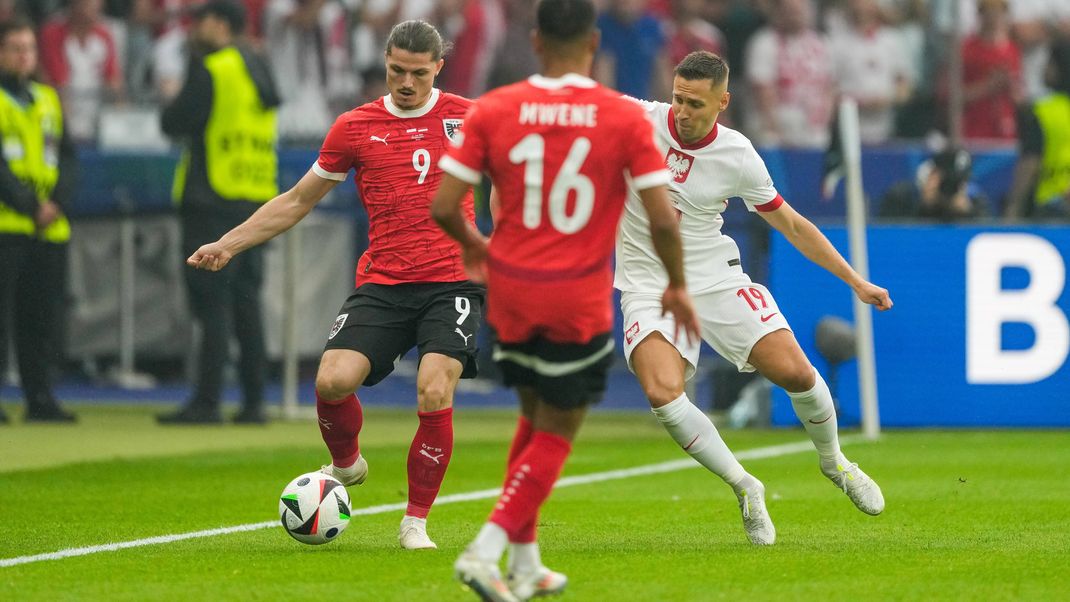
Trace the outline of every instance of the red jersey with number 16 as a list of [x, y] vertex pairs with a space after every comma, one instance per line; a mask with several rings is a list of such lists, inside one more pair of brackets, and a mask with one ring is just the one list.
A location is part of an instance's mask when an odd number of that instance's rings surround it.
[[502, 200], [488, 254], [488, 318], [503, 342], [519, 342], [538, 337], [561, 343], [582, 343], [612, 328], [611, 288], [612, 284], [611, 256], [630, 178], [639, 190], [669, 182], [662, 155], [655, 146], [652, 127], [640, 106], [584, 76], [570, 74], [557, 79], [540, 76], [490, 92], [479, 99], [468, 114], [462, 138], [440, 163], [443, 170], [469, 183], [478, 183], [482, 172], [488, 172]]
[[[343, 181], [351, 168], [356, 170], [356, 186], [369, 218], [369, 247], [357, 263], [356, 283], [394, 284], [416, 282], [453, 282], [467, 280], [458, 245], [431, 220], [429, 209], [431, 199], [442, 177], [438, 162], [448, 147], [449, 140], [459, 135], [465, 114], [473, 102], [468, 99], [433, 89], [427, 103], [419, 109], [405, 110], [396, 106], [388, 95], [341, 115], [327, 134], [313, 171], [322, 178]], [[467, 194], [463, 205], [466, 218], [474, 222], [473, 195]]]

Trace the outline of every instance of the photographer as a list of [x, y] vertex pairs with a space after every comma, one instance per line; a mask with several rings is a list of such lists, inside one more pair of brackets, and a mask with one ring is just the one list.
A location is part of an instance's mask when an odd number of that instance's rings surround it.
[[949, 222], [980, 218], [988, 215], [987, 200], [981, 190], [969, 182], [972, 171], [972, 159], [967, 151], [953, 148], [938, 153], [918, 167], [914, 182], [901, 182], [893, 186], [882, 199], [877, 216], [882, 219], [916, 219]]

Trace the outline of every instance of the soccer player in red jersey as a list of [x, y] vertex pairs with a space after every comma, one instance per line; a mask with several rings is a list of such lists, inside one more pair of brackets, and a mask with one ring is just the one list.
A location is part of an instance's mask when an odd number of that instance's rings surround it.
[[[454, 565], [458, 578], [486, 600], [509, 601], [560, 592], [567, 582], [566, 577], [543, 566], [534, 530], [539, 510], [556, 482], [589, 405], [601, 398], [614, 351], [611, 258], [629, 177], [639, 192], [649, 216], [652, 239], [670, 277], [662, 298], [663, 311], [671, 312], [687, 336], [698, 336], [697, 322], [685, 286], [677, 221], [664, 185], [670, 180], [661, 154], [654, 145], [652, 128], [637, 105], [587, 78], [598, 43], [591, 0], [542, 0], [537, 7], [537, 27], [533, 40], [543, 66], [541, 74], [484, 95], [468, 113], [462, 139], [439, 163], [446, 174], [432, 203], [432, 216], [462, 247], [470, 277], [487, 280], [488, 318], [501, 340], [494, 353], [508, 385], [518, 388], [522, 413], [509, 455], [504, 489], [487, 523]], [[501, 201], [490, 243], [463, 217], [463, 199], [488, 171]], [[509, 546], [509, 578], [504, 581], [497, 565]]]
[[[419, 425], [408, 455], [408, 506], [400, 527], [399, 544], [405, 549], [436, 548], [426, 532], [426, 518], [440, 488], [453, 450], [452, 401], [458, 379], [476, 376], [475, 334], [481, 319], [485, 288], [467, 280], [460, 250], [431, 220], [426, 207], [443, 174], [436, 166], [450, 139], [458, 135], [471, 101], [433, 88], [435, 78], [443, 65], [444, 43], [436, 28], [423, 21], [406, 21], [394, 27], [387, 41], [385, 55], [389, 94], [341, 115], [326, 136], [317, 162], [295, 187], [265, 204], [253, 216], [215, 242], [202, 247], [187, 260], [192, 266], [219, 271], [235, 254], [266, 241], [293, 226], [352, 169], [370, 224], [369, 248], [358, 261], [355, 292], [344, 303], [328, 337], [315, 382], [320, 431], [333, 459], [323, 470], [347, 485], [362, 484], [369, 469], [357, 441], [364, 418], [355, 390], [378, 383], [393, 370], [395, 360], [415, 346], [420, 356], [417, 383]], [[473, 197], [466, 193], [461, 201], [465, 221], [474, 223]]]

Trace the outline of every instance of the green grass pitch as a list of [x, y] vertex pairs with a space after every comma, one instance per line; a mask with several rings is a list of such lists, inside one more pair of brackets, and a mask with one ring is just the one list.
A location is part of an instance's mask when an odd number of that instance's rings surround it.
[[[731, 490], [700, 468], [578, 485], [555, 491], [544, 510], [539, 530], [545, 563], [571, 577], [563, 600], [986, 600], [1050, 600], [1070, 597], [1070, 432], [928, 431], [887, 431], [879, 442], [852, 441], [844, 451], [882, 485], [888, 508], [879, 518], [863, 515], [819, 473], [813, 451], [743, 462], [766, 485], [769, 509], [779, 534], [775, 547], [758, 549], [747, 544]], [[277, 519], [277, 495], [293, 476], [317, 468], [328, 459], [313, 422], [276, 423], [266, 427], [160, 428], [152, 421], [153, 406], [81, 406], [79, 426], [0, 425], [0, 560], [61, 550]], [[313, 600], [432, 601], [475, 600], [452, 579], [452, 562], [486, 517], [493, 501], [485, 499], [435, 507], [428, 529], [439, 551], [403, 552], [395, 541], [401, 511], [355, 517], [341, 539], [324, 546], [306, 546], [271, 528], [0, 568], [0, 600]], [[686, 458], [648, 413], [592, 413], [565, 469], [565, 475], [580, 475]], [[516, 412], [460, 409], [456, 416], [456, 446], [442, 495], [499, 487]], [[354, 509], [405, 501], [405, 455], [416, 424], [415, 411], [369, 409], [360, 445], [372, 468], [367, 483], [350, 489]], [[806, 440], [800, 430], [724, 432], [735, 452]]]

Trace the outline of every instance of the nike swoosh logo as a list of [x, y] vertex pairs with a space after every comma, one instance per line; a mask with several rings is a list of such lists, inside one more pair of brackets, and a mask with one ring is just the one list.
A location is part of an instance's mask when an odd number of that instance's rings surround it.
[[761, 316], [761, 322], [765, 323], [776, 315], [778, 314], [776, 312], [767, 316]]
[[816, 425], [817, 424], [822, 424], [828, 421], [834, 414], [834, 412], [829, 414], [826, 418], [820, 421], [807, 420], [811, 423]]
[[687, 446], [684, 447], [683, 450], [686, 451], [698, 440], [699, 436], [700, 435], [696, 435]]

